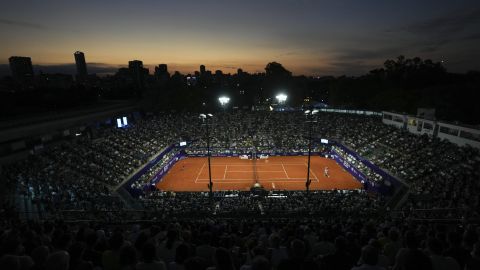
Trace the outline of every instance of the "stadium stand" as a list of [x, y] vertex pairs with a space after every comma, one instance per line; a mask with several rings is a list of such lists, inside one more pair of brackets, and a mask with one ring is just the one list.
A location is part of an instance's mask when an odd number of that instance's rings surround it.
[[[212, 200], [207, 192], [169, 192], [158, 190], [146, 190], [138, 199], [140, 207], [134, 207], [115, 192], [128, 177], [155, 155], [170, 145], [183, 141], [190, 141], [186, 153], [205, 154], [204, 128], [196, 113], [160, 113], [130, 122], [128, 128], [99, 127], [93, 136], [81, 136], [49, 146], [25, 160], [1, 167], [1, 178], [5, 188], [2, 198], [0, 233], [0, 269], [349, 269], [363, 265], [365, 269], [409, 269], [412, 264], [426, 269], [438, 269], [437, 264], [448, 263], [450, 269], [477, 269], [480, 262], [479, 226], [480, 154], [477, 148], [463, 147], [425, 135], [419, 136], [383, 124], [379, 116], [319, 113], [313, 129], [316, 137], [338, 141], [403, 181], [409, 188], [409, 196], [393, 210], [387, 202], [390, 198], [363, 190], [303, 191], [277, 191], [274, 196], [258, 197], [244, 191], [216, 191]], [[263, 153], [305, 152], [309, 149], [304, 116], [301, 112], [237, 112], [217, 114], [213, 117], [210, 142], [213, 154], [242, 153], [254, 148]], [[137, 189], [149, 181], [176, 153], [170, 152], [131, 185]], [[341, 149], [336, 150], [373, 181], [382, 182], [380, 176]], [[315, 145], [316, 152], [325, 146]]]

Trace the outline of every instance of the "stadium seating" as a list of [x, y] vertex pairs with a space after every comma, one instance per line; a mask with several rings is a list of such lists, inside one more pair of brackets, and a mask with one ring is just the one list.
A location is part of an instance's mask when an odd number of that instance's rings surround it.
[[[252, 197], [249, 192], [231, 191], [215, 192], [212, 200], [206, 193], [151, 191], [143, 193], [135, 206], [122, 200], [115, 191], [116, 187], [155, 154], [171, 144], [186, 140], [193, 143], [186, 148], [187, 153], [205, 153], [205, 127], [195, 113], [160, 113], [132, 123], [128, 128], [100, 127], [92, 138], [82, 137], [50, 146], [20, 162], [2, 167], [1, 178], [15, 199], [2, 200], [0, 243], [0, 267], [21, 264], [23, 269], [43, 269], [58, 258], [69, 260], [71, 269], [132, 269], [138, 262], [149, 263], [159, 259], [169, 269], [223, 269], [221, 263], [231, 265], [230, 269], [350, 269], [356, 265], [368, 263], [371, 258], [379, 267], [399, 269], [412, 262], [410, 256], [400, 257], [396, 254], [416, 253], [416, 260], [449, 260], [455, 269], [470, 269], [479, 263], [480, 231], [471, 220], [479, 217], [480, 153], [474, 148], [458, 146], [426, 136], [418, 136], [382, 124], [379, 117], [341, 114], [319, 113], [313, 128], [314, 136], [338, 141], [410, 185], [410, 194], [399, 210], [390, 209], [385, 197], [360, 190], [350, 191], [317, 191], [307, 194], [303, 191], [282, 191], [265, 198]], [[303, 113], [237, 112], [216, 114], [211, 121], [211, 147], [214, 154], [228, 152], [238, 153], [254, 147], [262, 152], [304, 152], [308, 149], [307, 126]], [[170, 153], [145, 173], [133, 187], [139, 187], [159, 171], [174, 153]], [[374, 180], [380, 181], [380, 177], [359, 162], [353, 165]], [[452, 220], [463, 226], [421, 222], [440, 219]], [[33, 218], [38, 220], [19, 224], [18, 218]], [[347, 154], [338, 150], [347, 159]]]

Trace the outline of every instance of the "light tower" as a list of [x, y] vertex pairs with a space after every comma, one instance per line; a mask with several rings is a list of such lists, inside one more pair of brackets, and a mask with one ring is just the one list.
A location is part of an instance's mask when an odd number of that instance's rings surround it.
[[225, 111], [228, 104], [230, 100], [230, 98], [225, 96], [222, 96], [218, 98], [219, 101], [221, 105], [224, 110]]
[[277, 95], [276, 98], [279, 104], [283, 105], [286, 101], [287, 99], [287, 95], [282, 93], [281, 93]]
[[207, 150], [208, 167], [209, 177], [209, 185], [208, 183], [209, 190], [209, 194], [210, 198], [213, 198], [213, 186], [211, 174], [211, 159], [210, 144], [209, 121], [213, 116], [214, 115], [207, 113], [209, 114], [200, 114], [200, 118], [205, 125], [206, 126], [206, 130]]
[[312, 110], [307, 110], [304, 112], [306, 117], [306, 123], [308, 123], [309, 127], [309, 133], [308, 137], [309, 141], [308, 146], [308, 153], [307, 172], [306, 187], [307, 195], [309, 192], [309, 188], [311, 183], [310, 174], [311, 155], [312, 141], [312, 133], [313, 123], [317, 122], [315, 118], [314, 120], [314, 115], [319, 111], [315, 109], [310, 109]]

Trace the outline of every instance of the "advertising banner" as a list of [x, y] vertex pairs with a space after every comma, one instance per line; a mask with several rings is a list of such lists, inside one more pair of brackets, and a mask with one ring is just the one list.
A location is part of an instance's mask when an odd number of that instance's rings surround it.
[[[304, 152], [257, 152], [255, 157], [259, 158], [262, 156], [308, 156], [308, 153]], [[244, 152], [242, 153], [211, 153], [212, 158], [213, 157], [237, 157], [247, 155], [250, 159], [252, 156], [252, 152]], [[205, 153], [186, 153], [187, 156], [192, 157], [207, 157], [206, 150]], [[324, 155], [324, 153], [322, 152], [311, 152], [312, 157], [313, 156]]]
[[370, 161], [362, 157], [355, 152], [351, 150], [343, 145], [339, 143], [335, 143], [337, 144], [335, 145], [339, 147], [347, 153], [352, 155], [353, 156], [365, 165], [381, 176], [395, 186], [404, 185], [397, 178], [393, 176], [386, 172], [382, 169], [377, 166]]
[[[131, 176], [129, 180], [124, 183], [122, 187], [126, 190], [133, 196], [135, 197], [141, 195], [142, 192], [143, 191], [135, 188], [132, 188], [132, 184], [133, 184], [143, 175], [147, 172], [154, 166], [163, 159], [163, 157], [169, 153], [174, 149], [174, 145], [172, 145], [168, 147], [163, 151], [153, 158], [142, 168], [138, 171], [132, 176]], [[170, 162], [184, 152], [181, 151], [173, 157], [169, 162]], [[173, 162], [172, 164], [169, 165], [173, 165]]]
[[[384, 180], [387, 185], [383, 185], [370, 181], [367, 182], [372, 186], [376, 186], [376, 190], [383, 193], [389, 192], [390, 188], [388, 186], [390, 185], [394, 187], [399, 187], [405, 185], [393, 176], [383, 170], [368, 160], [362, 157], [355, 152], [350, 149], [342, 144], [335, 141], [335, 145], [341, 149], [346, 153], [352, 156], [356, 159], [374, 172], [380, 175]], [[340, 156], [333, 149], [330, 153], [335, 153], [335, 155]], [[343, 164], [338, 163], [341, 165]]]
[[360, 181], [363, 182], [367, 181], [367, 177], [361, 172], [349, 163], [335, 151], [332, 151], [331, 154], [335, 161], [345, 169], [356, 178]]

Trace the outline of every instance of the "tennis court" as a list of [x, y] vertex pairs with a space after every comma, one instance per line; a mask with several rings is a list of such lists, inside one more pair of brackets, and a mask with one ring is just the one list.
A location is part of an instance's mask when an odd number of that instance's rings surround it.
[[[211, 171], [213, 186], [213, 190], [249, 190], [257, 180], [266, 190], [304, 190], [307, 176], [307, 157], [303, 156], [277, 156], [266, 159], [244, 160], [234, 157], [211, 157]], [[179, 191], [208, 191], [209, 175], [208, 161], [206, 157], [190, 157], [177, 162], [174, 166], [161, 181], [156, 185], [159, 190]], [[362, 184], [333, 160], [317, 156], [312, 156], [311, 160], [310, 177], [311, 181], [310, 190], [353, 189], [362, 188]], [[325, 167], [328, 167], [328, 177], [325, 173]]]

